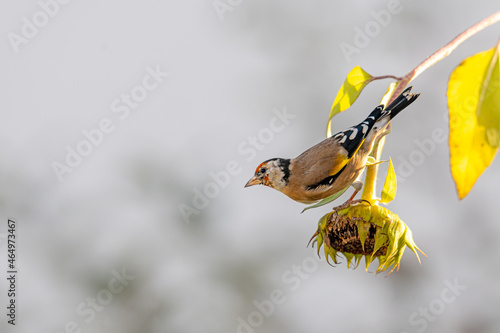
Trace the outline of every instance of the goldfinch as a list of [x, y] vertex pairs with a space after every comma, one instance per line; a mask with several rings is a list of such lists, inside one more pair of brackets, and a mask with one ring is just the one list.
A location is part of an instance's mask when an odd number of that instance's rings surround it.
[[348, 201], [351, 201], [362, 187], [362, 183], [358, 180], [366, 165], [368, 157], [376, 141], [388, 133], [387, 128], [391, 119], [418, 98], [419, 94], [410, 94], [411, 88], [410, 86], [386, 108], [382, 105], [377, 106], [364, 121], [355, 126], [349, 128], [330, 137], [310, 148], [294, 159], [275, 158], [264, 161], [257, 168], [253, 177], [246, 183], [245, 187], [261, 184], [276, 189], [296, 201], [307, 204], [313, 203], [330, 196], [352, 185], [356, 190]]

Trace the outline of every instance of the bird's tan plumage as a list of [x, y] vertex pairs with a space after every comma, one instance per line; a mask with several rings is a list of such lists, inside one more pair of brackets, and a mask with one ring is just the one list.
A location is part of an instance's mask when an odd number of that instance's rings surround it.
[[312, 203], [330, 196], [348, 187], [358, 180], [366, 165], [368, 157], [371, 152], [376, 141], [388, 133], [388, 125], [391, 119], [416, 99], [420, 94], [410, 94], [411, 86], [399, 96], [385, 109], [380, 105], [361, 123], [322, 141], [304, 152], [294, 159], [287, 159], [277, 158], [266, 161], [260, 164], [255, 173], [246, 186], [261, 184], [274, 188], [296, 201], [303, 203]]

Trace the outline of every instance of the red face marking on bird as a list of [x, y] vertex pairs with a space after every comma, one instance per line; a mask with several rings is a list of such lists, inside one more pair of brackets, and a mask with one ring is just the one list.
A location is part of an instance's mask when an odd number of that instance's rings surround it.
[[261, 163], [257, 168], [256, 167], [255, 174], [259, 173], [264, 165], [268, 163], [266, 162]]
[[269, 176], [270, 175], [265, 175], [262, 179], [262, 184], [266, 186], [268, 186], [274, 188], [273, 183], [270, 181]]
[[256, 168], [254, 178], [253, 176], [253, 181], [250, 181], [250, 185], [260, 184], [274, 188], [274, 186], [271, 180], [270, 181], [269, 166], [269, 161], [264, 161], [266, 162], [263, 162]]

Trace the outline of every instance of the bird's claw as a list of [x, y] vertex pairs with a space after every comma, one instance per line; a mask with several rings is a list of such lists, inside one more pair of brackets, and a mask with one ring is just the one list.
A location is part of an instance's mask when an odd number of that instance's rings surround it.
[[341, 205], [334, 207], [333, 206], [333, 211], [337, 212], [338, 211], [342, 210], [351, 206], [351, 205], [365, 202], [366, 203], [369, 205], [371, 205], [371, 204], [368, 200], [362, 199], [358, 199], [360, 200], [349, 200], [344, 203]]

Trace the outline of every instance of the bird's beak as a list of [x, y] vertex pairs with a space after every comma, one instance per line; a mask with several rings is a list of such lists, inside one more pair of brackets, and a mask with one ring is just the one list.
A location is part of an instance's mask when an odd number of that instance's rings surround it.
[[246, 183], [245, 187], [244, 185], [245, 188], [250, 186], [255, 185], [261, 184], [260, 180], [258, 179], [254, 176]]

